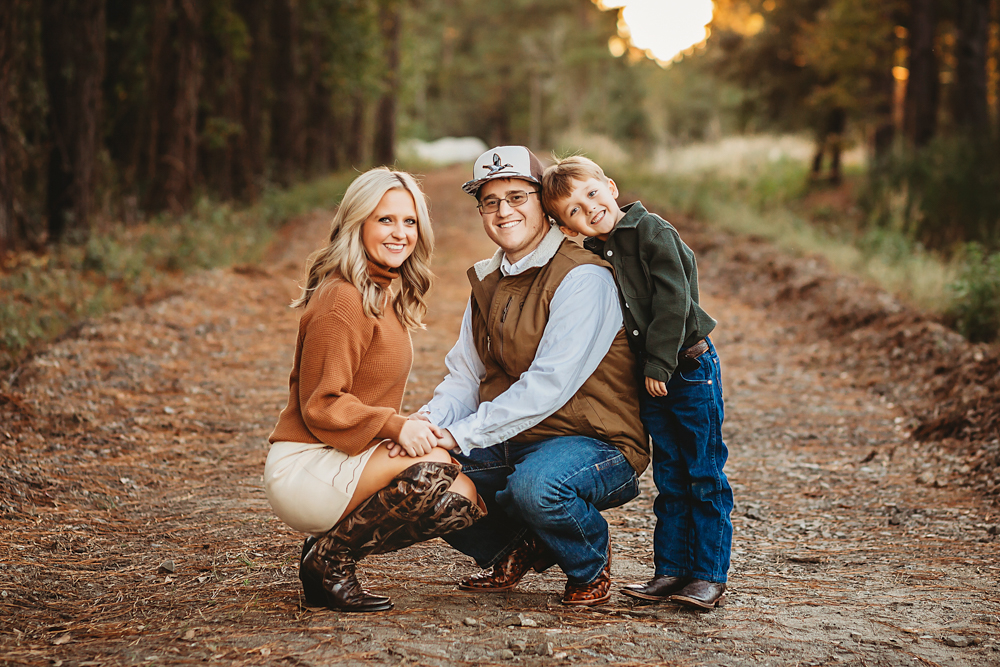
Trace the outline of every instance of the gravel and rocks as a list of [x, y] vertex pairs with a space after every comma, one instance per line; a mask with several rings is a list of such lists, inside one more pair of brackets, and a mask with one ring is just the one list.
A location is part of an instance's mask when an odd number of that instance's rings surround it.
[[[509, 594], [480, 595], [458, 591], [454, 583], [477, 568], [439, 539], [361, 562], [366, 587], [392, 597], [397, 608], [382, 614], [343, 614], [303, 606], [296, 573], [301, 538], [273, 517], [260, 486], [267, 436], [284, 402], [298, 312], [289, 309], [304, 258], [325, 236], [329, 213], [306, 217], [288, 226], [262, 269], [209, 271], [182, 278], [169, 298], [97, 320], [32, 359], [0, 386], [0, 663], [15, 665], [256, 664], [431, 665], [987, 665], [1000, 664], [1000, 564], [997, 460], [995, 348], [971, 345], [870, 287], [832, 273], [818, 259], [785, 257], [760, 241], [728, 237], [682, 220], [676, 223], [699, 255], [704, 305], [721, 323], [713, 337], [723, 362], [729, 473], [736, 495], [733, 561], [727, 606], [706, 614], [667, 604], [640, 604], [617, 593], [606, 606], [578, 610], [558, 603], [566, 580], [557, 568], [528, 576]], [[468, 198], [457, 187], [466, 177], [463, 168], [434, 171], [425, 178], [438, 238], [434, 267], [438, 277], [425, 330], [414, 335], [415, 358], [403, 409], [418, 409], [444, 374], [443, 357], [455, 339], [469, 289], [464, 272], [472, 262], [493, 253]], [[606, 513], [611, 528], [615, 587], [652, 576], [653, 487], [647, 471], [638, 500]]]

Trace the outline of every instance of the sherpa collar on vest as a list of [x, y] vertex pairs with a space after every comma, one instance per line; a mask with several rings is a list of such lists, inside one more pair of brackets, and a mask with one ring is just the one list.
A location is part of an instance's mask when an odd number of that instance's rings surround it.
[[[556, 225], [550, 225], [550, 229], [535, 250], [529, 255], [530, 260], [523, 266], [523, 270], [545, 266], [556, 254], [565, 236]], [[503, 249], [498, 249], [492, 258], [479, 261], [473, 266], [477, 277], [481, 281], [500, 267], [504, 254]]]

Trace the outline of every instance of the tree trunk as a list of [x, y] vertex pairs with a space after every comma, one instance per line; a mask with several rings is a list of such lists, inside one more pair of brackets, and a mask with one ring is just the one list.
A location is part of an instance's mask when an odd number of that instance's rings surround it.
[[876, 96], [874, 107], [874, 125], [872, 139], [872, 165], [877, 169], [885, 164], [891, 153], [903, 117], [905, 82], [897, 81], [894, 71], [895, 59], [898, 43], [894, 36], [896, 27], [906, 19], [902, 15], [902, 7], [896, 2], [882, 9], [879, 19], [882, 24], [889, 27], [890, 31], [886, 36], [888, 40], [887, 47], [880, 57], [879, 65], [873, 76], [872, 86]]
[[198, 166], [199, 180], [205, 183], [212, 192], [225, 201], [235, 196], [234, 175], [237, 163], [241, 161], [237, 149], [239, 135], [232, 132], [232, 126], [239, 122], [240, 90], [235, 84], [236, 64], [230, 54], [213, 49], [206, 54], [206, 64], [203, 106], [207, 107], [203, 123], [198, 123], [202, 128], [203, 139], [200, 143]]
[[910, 45], [909, 68], [904, 126], [907, 135], [913, 144], [919, 147], [927, 144], [935, 134], [939, 97], [939, 76], [937, 60], [934, 50], [934, 42], [936, 22], [935, 0], [911, 0], [910, 9], [909, 41]]
[[253, 180], [247, 173], [247, 132], [243, 122], [246, 79], [243, 75], [248, 63], [253, 44], [246, 21], [236, 8], [234, 0], [215, 0], [206, 6], [209, 13], [204, 19], [205, 33], [205, 59], [204, 92], [201, 103], [202, 117], [198, 125], [201, 134], [199, 168], [211, 190], [222, 199], [233, 199], [244, 195], [247, 181]]
[[833, 107], [828, 109], [825, 115], [822, 128], [818, 138], [816, 151], [812, 162], [811, 177], [815, 180], [821, 179], [822, 165], [824, 156], [829, 155], [827, 179], [833, 184], [839, 184], [842, 179], [840, 166], [843, 134], [846, 127], [847, 114], [845, 109], [841, 107]]
[[306, 161], [308, 174], [323, 173], [329, 170], [331, 164], [332, 124], [331, 92], [324, 80], [324, 72], [322, 35], [314, 31], [305, 39], [306, 56], [303, 60], [307, 63], [305, 79], [306, 108]]
[[361, 168], [366, 161], [365, 140], [365, 114], [367, 105], [364, 97], [361, 93], [357, 93], [352, 100], [352, 108], [348, 133], [350, 140], [347, 147], [346, 155], [350, 166], [356, 168]]
[[385, 79], [386, 89], [377, 104], [375, 119], [373, 156], [376, 163], [390, 165], [395, 161], [396, 117], [400, 42], [401, 6], [400, 0], [383, 0], [379, 18], [381, 34], [386, 51], [386, 72]]
[[886, 65], [876, 84], [880, 89], [879, 100], [875, 108], [876, 115], [873, 139], [873, 152], [874, 164], [878, 166], [883, 165], [890, 154], [896, 135], [896, 124], [894, 116], [895, 102], [896, 80], [892, 71], [892, 61], [890, 60]]
[[197, 125], [203, 60], [199, 6], [192, 0], [158, 0], [154, 12], [149, 61], [150, 111], [150, 125], [148, 134], [146, 175], [149, 183], [147, 206], [155, 210], [166, 209], [179, 213], [190, 205], [194, 190], [197, 167], [198, 140]]
[[952, 102], [953, 115], [957, 125], [973, 130], [981, 130], [987, 126], [989, 118], [987, 98], [987, 74], [986, 70], [990, 11], [990, 0], [957, 0], [956, 15], [956, 76]]
[[84, 238], [89, 230], [89, 217], [94, 207], [95, 172], [101, 143], [102, 84], [104, 75], [106, 18], [104, 0], [49, 0], [43, 2], [42, 21], [42, 42], [46, 84], [49, 102], [49, 125], [52, 143], [48, 172], [47, 211], [49, 219], [49, 242], [56, 242], [68, 235], [77, 240]]
[[18, 2], [14, 0], [0, 3], [0, 120], [0, 160], [0, 256], [20, 242], [15, 215], [15, 182], [16, 165], [11, 149], [15, 139], [12, 129], [16, 127], [9, 92], [12, 86], [16, 61], [15, 46], [19, 41]]
[[240, 196], [246, 199], [254, 199], [258, 196], [266, 171], [266, 119], [267, 73], [271, 46], [268, 17], [270, 10], [270, 0], [239, 0], [236, 6], [246, 25], [250, 38], [250, 51], [241, 86], [243, 90], [241, 118], [242, 132], [241, 136], [242, 146], [240, 151], [243, 157], [236, 166], [236, 189]]
[[294, 181], [304, 166], [305, 147], [303, 131], [304, 112], [303, 107], [303, 97], [299, 82], [298, 21], [295, 9], [295, 0], [273, 0], [271, 16], [271, 27], [274, 44], [272, 78], [275, 99], [272, 109], [272, 150], [276, 164], [276, 180], [287, 185]]

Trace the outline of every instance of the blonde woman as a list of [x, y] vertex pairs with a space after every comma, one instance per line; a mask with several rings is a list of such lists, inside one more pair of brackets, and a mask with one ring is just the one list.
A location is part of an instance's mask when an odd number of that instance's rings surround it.
[[[412, 359], [410, 330], [420, 328], [432, 276], [429, 266], [434, 242], [425, 198], [411, 174], [378, 167], [361, 175], [350, 185], [333, 220], [328, 244], [308, 258], [304, 291], [291, 305], [303, 308], [289, 383], [289, 399], [269, 440], [271, 445], [264, 472], [265, 492], [277, 516], [294, 529], [313, 535], [303, 545], [299, 574], [307, 603], [343, 611], [370, 612], [392, 609], [390, 599], [363, 591], [355, 575], [355, 561], [370, 553], [383, 553], [471, 525], [485, 511], [470, 479], [462, 475], [447, 450], [437, 446], [441, 432], [427, 421], [406, 419], [398, 414]], [[408, 456], [389, 456], [387, 445], [397, 443]], [[398, 293], [389, 287], [394, 278], [400, 280]]]

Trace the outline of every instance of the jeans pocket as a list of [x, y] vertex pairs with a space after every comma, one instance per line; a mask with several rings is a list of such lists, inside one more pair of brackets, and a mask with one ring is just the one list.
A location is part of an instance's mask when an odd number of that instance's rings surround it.
[[713, 370], [711, 366], [713, 357], [709, 353], [705, 353], [695, 359], [680, 359], [675, 376], [686, 384], [710, 384]]
[[599, 510], [602, 511], [620, 506], [636, 498], [639, 494], [639, 489], [638, 476], [633, 474], [630, 479], [606, 496], [602, 501]]

